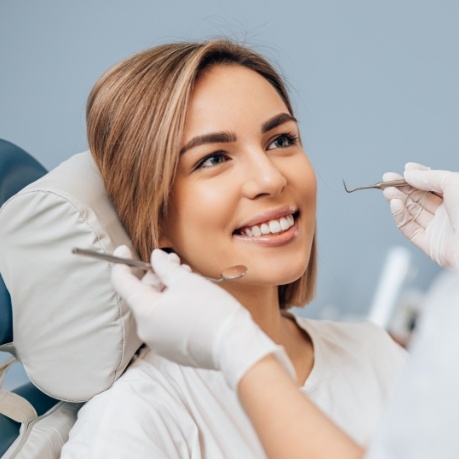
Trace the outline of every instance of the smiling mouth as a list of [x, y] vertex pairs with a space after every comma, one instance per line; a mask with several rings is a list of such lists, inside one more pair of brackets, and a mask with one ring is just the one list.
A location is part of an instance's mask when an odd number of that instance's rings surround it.
[[291, 214], [277, 219], [273, 219], [256, 225], [245, 227], [240, 228], [234, 231], [234, 235], [244, 236], [257, 238], [258, 237], [268, 236], [273, 235], [278, 235], [283, 233], [288, 230], [294, 225], [299, 213], [298, 211]]

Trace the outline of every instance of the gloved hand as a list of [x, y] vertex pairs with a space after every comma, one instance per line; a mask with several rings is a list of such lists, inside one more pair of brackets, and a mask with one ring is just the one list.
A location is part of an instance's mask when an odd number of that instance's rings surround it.
[[[283, 348], [275, 344], [258, 326], [252, 319], [250, 313], [228, 292], [197, 274], [192, 273], [188, 266], [180, 264], [179, 256], [156, 249], [152, 252], [151, 261], [154, 272], [147, 272], [140, 281], [126, 265], [116, 264], [112, 271], [112, 282], [117, 292], [126, 300], [136, 319], [138, 335], [146, 344], [160, 355], [179, 364], [201, 368], [221, 370], [230, 386], [235, 390], [243, 375], [257, 362], [267, 355], [273, 353], [284, 367], [293, 377], [295, 372]], [[114, 255], [131, 258], [131, 252], [125, 245], [115, 249]]]
[[[442, 267], [448, 268], [459, 262], [459, 173], [439, 170], [432, 170], [417, 163], [408, 163], [405, 167], [404, 178], [412, 187], [394, 188], [386, 188], [383, 192], [390, 205], [393, 217], [397, 225], [404, 235]], [[385, 181], [403, 178], [399, 175], [394, 173], [385, 173], [383, 179]]]

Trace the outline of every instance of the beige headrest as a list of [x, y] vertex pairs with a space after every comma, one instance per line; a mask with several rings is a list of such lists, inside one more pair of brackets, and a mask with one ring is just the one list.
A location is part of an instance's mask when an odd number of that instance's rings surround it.
[[53, 397], [69, 401], [84, 401], [111, 386], [124, 370], [141, 343], [136, 335], [134, 320], [127, 307], [114, 292], [110, 280], [111, 264], [72, 254], [72, 247], [92, 248], [109, 254], [120, 244], [132, 245], [105, 193], [99, 172], [88, 151], [74, 156], [11, 198], [0, 210], [0, 272], [11, 295], [13, 310], [14, 347], [31, 381], [42, 390]]

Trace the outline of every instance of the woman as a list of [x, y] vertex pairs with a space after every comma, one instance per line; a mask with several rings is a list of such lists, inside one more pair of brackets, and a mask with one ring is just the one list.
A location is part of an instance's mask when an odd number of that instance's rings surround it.
[[[429, 459], [433, 457], [456, 458], [459, 445], [457, 434], [457, 385], [459, 373], [446, 356], [454, 355], [454, 350], [459, 348], [456, 329], [459, 294], [457, 265], [459, 258], [459, 174], [446, 171], [432, 171], [420, 165], [408, 164], [404, 177], [414, 188], [388, 189], [383, 193], [390, 202], [395, 221], [405, 235], [434, 260], [447, 269], [456, 267], [456, 273], [446, 274], [429, 295], [412, 348], [412, 356], [392, 396], [366, 458], [373, 459], [392, 457], [407, 459]], [[238, 395], [269, 457], [273, 459], [281, 458], [330, 457], [345, 458], [362, 456], [363, 450], [345, 436], [301, 392], [273, 355], [260, 359], [247, 369], [237, 386]], [[146, 285], [139, 282], [126, 267], [118, 266], [113, 271], [113, 281], [120, 293], [128, 299], [139, 322], [139, 330], [152, 347], [175, 361], [202, 367], [209, 350], [218, 351], [220, 346], [216, 337], [221, 333], [220, 340], [226, 343], [232, 339], [227, 320], [223, 330], [218, 330], [218, 323], [198, 320], [192, 313], [183, 322], [187, 330], [193, 330], [193, 334], [184, 333], [175, 317], [186, 316], [189, 311], [186, 300], [177, 302], [177, 294], [182, 290], [188, 293], [196, 288], [201, 297], [213, 292], [206, 283], [201, 285], [176, 257], [163, 255], [161, 251], [155, 251], [152, 258], [156, 275], [148, 274], [143, 279]], [[245, 330], [239, 336], [252, 348], [258, 345], [256, 327], [250, 327], [250, 319], [242, 318], [232, 327]], [[230, 316], [239, 306], [228, 304], [220, 294], [219, 308], [223, 319]], [[202, 300], [200, 304], [202, 313], [209, 316], [216, 306]], [[214, 365], [224, 372], [229, 372], [225, 359], [220, 357]], [[199, 346], [199, 361], [191, 358], [195, 346]], [[119, 248], [119, 255], [129, 256], [128, 248]], [[385, 174], [385, 180], [401, 178], [393, 174]], [[156, 285], [155, 290], [149, 287], [150, 282]], [[232, 356], [239, 363], [244, 359]], [[168, 300], [171, 291], [174, 296]], [[183, 336], [187, 337], [185, 347]]]
[[[154, 251], [152, 261], [156, 274], [149, 273], [141, 284], [121, 267], [114, 271], [114, 284], [135, 310], [140, 336], [155, 350], [144, 353], [110, 389], [84, 405], [62, 457], [266, 457], [260, 438], [269, 455], [280, 447], [268, 445], [278, 422], [287, 423], [298, 405], [309, 414], [309, 449], [303, 457], [359, 457], [370, 436], [383, 404], [403, 364], [406, 355], [384, 332], [370, 324], [342, 324], [295, 318], [287, 310], [290, 306], [306, 304], [313, 296], [315, 277], [315, 227], [316, 183], [314, 173], [301, 145], [299, 130], [285, 86], [273, 67], [255, 52], [226, 40], [199, 44], [185, 43], [159, 46], [133, 56], [108, 71], [95, 86], [89, 98], [87, 112], [89, 145], [103, 176], [108, 193], [141, 258], [147, 261], [153, 248], [165, 248], [178, 254], [186, 269], [175, 254]], [[272, 402], [284, 403], [280, 396], [291, 393], [293, 410], [279, 420], [260, 417], [252, 387], [259, 387], [260, 403], [266, 403], [264, 385], [278, 395]], [[245, 278], [216, 285], [201, 276], [217, 278], [223, 269], [237, 264], [248, 267]], [[152, 301], [156, 306], [154, 320], [150, 314]]]

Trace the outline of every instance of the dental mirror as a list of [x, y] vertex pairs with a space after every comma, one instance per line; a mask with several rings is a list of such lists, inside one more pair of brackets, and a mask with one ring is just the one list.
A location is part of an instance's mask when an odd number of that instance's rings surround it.
[[243, 265], [235, 265], [224, 269], [220, 275], [220, 278], [216, 279], [206, 277], [206, 278], [215, 282], [227, 281], [236, 280], [241, 278], [245, 276], [247, 272], [247, 267]]
[[[147, 271], [152, 269], [151, 264], [138, 260], [131, 259], [98, 252], [94, 250], [78, 248], [73, 248], [72, 253], [91, 257], [97, 259], [117, 263], [125, 264], [132, 267], [136, 267]], [[222, 272], [219, 278], [213, 278], [202, 276], [214, 282], [231, 281], [239, 279], [245, 276], [247, 272], [247, 267], [243, 265], [237, 265], [226, 268]]]

